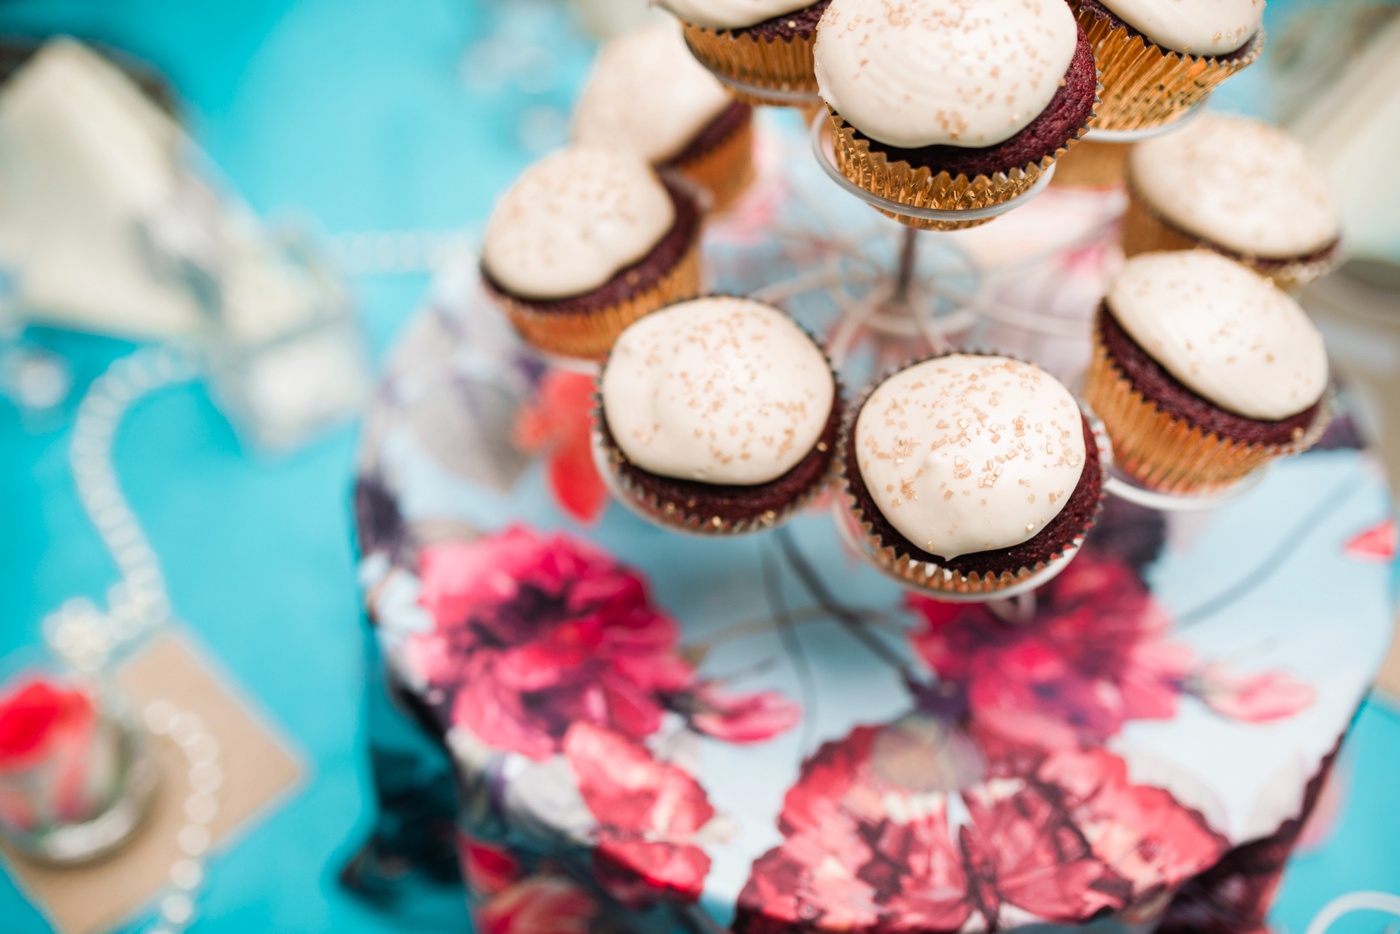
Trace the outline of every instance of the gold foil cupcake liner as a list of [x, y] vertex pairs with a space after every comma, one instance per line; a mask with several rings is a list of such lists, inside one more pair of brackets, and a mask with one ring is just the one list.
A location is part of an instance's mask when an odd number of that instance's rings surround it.
[[[609, 442], [602, 428], [605, 419], [600, 389], [594, 394], [592, 442], [595, 462], [611, 491], [620, 498], [629, 509], [652, 521], [689, 534], [711, 536], [746, 534], [776, 528], [811, 505], [831, 484], [840, 456], [839, 450], [832, 453], [826, 469], [809, 487], [780, 509], [770, 510], [753, 517], [735, 519], [704, 510], [695, 498], [679, 501], [663, 497], [639, 486], [620, 468], [628, 461], [618, 445]], [[804, 331], [822, 353], [833, 378], [833, 407], [845, 407], [843, 386], [821, 341], [803, 326]], [[827, 454], [828, 444], [820, 438], [811, 450]], [[840, 411], [840, 420], [843, 425], [848, 412]], [[841, 432], [838, 427], [836, 442], [839, 446]]]
[[[953, 175], [946, 171], [935, 173], [927, 167], [915, 167], [904, 161], [892, 161], [866, 139], [859, 138], [855, 129], [838, 114], [828, 109], [831, 121], [833, 146], [837, 167], [848, 180], [874, 195], [911, 207], [944, 211], [974, 210], [1004, 203], [1025, 193], [1035, 185], [1043, 173], [1083, 137], [1089, 127], [1088, 122], [1057, 149], [1040, 160], [993, 175]], [[908, 226], [929, 230], [948, 230], [965, 229], [988, 223], [995, 218], [964, 221], [937, 220], [912, 217], [881, 209], [882, 213]]]
[[1188, 495], [1208, 493], [1230, 487], [1276, 459], [1304, 452], [1320, 438], [1333, 416], [1330, 396], [1325, 396], [1311, 425], [1288, 444], [1255, 444], [1226, 439], [1176, 417], [1145, 397], [1113, 360], [1096, 327], [1093, 345], [1093, 354], [1085, 385], [1085, 400], [1106, 426], [1119, 467], [1143, 485], [1162, 492]]
[[673, 168], [684, 177], [710, 193], [712, 211], [723, 211], [733, 204], [747, 189], [755, 178], [753, 121], [752, 117], [714, 146], [689, 158], [673, 163]]
[[697, 296], [701, 287], [700, 237], [697, 233], [677, 263], [656, 283], [620, 302], [596, 309], [576, 312], [548, 311], [495, 290], [491, 290], [515, 328], [527, 342], [537, 349], [549, 353], [585, 359], [601, 359], [606, 356], [617, 337], [628, 325], [642, 317], [665, 306]]
[[[754, 88], [753, 93], [728, 85], [729, 93], [748, 104], [774, 106], [792, 106], [796, 95], [816, 95], [818, 89], [814, 71], [815, 30], [808, 36], [764, 38], [747, 31], [716, 30], [685, 23], [684, 36], [694, 56], [710, 70], [741, 84]], [[772, 96], [763, 96], [763, 89], [778, 92]]]
[[1094, 50], [1102, 84], [1101, 104], [1091, 125], [1096, 129], [1123, 131], [1161, 126], [1184, 116], [1187, 110], [1203, 101], [1215, 87], [1257, 60], [1266, 41], [1262, 26], [1242, 53], [1230, 58], [1199, 56], [1176, 52], [1151, 43], [1103, 12], [1069, 1]]
[[[995, 574], [963, 573], [903, 552], [896, 544], [887, 544], [868, 518], [852, 490], [849, 471], [860, 466], [847, 464], [848, 442], [860, 412], [876, 388], [897, 372], [946, 354], [935, 354], [888, 370], [870, 384], [857, 402], [848, 407], [839, 438], [835, 461], [837, 489], [849, 516], [856, 524], [868, 555], [886, 575], [930, 593], [963, 596], [992, 594], [1012, 588], [1045, 572], [1055, 564], [1069, 560], [1076, 554], [1102, 511], [1108, 474], [1114, 462], [1114, 453], [1101, 421], [1092, 414], [1085, 413], [1096, 442], [1101, 482], [1099, 502], [1084, 528], [1067, 545], [1034, 564]], [[1020, 360], [1015, 355], [997, 354]], [[978, 351], [953, 351], [965, 353], [982, 353]]]
[[1207, 240], [1190, 235], [1168, 221], [1146, 204], [1129, 183], [1129, 202], [1124, 217], [1122, 244], [1125, 258], [1145, 252], [1189, 250], [1199, 248], [1209, 249], [1248, 267], [1286, 291], [1296, 291], [1328, 273], [1336, 266], [1341, 254], [1340, 241], [1314, 257], [1290, 260], [1268, 260], [1231, 251]]

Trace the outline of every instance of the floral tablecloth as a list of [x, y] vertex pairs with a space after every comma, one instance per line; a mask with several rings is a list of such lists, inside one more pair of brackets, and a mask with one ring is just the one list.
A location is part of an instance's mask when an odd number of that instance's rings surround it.
[[[1215, 511], [1164, 514], [1112, 498], [1075, 563], [1038, 594], [1034, 619], [1011, 626], [983, 607], [948, 605], [903, 592], [843, 549], [822, 504], [779, 531], [732, 539], [695, 539], [658, 530], [608, 501], [589, 454], [590, 376], [550, 365], [520, 346], [479, 291], [468, 259], [443, 278], [389, 367], [367, 427], [356, 497], [363, 592], [394, 696], [449, 753], [456, 785], [454, 845], [482, 934], [640, 930], [976, 931], [1077, 923], [1175, 931], [1259, 929], [1277, 880], [1385, 650], [1392, 610], [1386, 563], [1373, 560], [1392, 510], [1382, 476], [1343, 414], [1316, 451], [1272, 468], [1257, 489]], [[1112, 239], [1081, 200], [1053, 193], [1031, 214], [990, 225], [974, 238], [937, 239], [923, 270], [946, 291], [926, 297], [941, 310], [973, 300], [994, 315], [963, 338], [1032, 354], [1068, 375], [1088, 353], [1082, 330], [1112, 256]], [[849, 282], [889, 260], [894, 226], [824, 190], [783, 144], [768, 142], [764, 180], [734, 216], [708, 231], [708, 257], [719, 290], [747, 291], [827, 269]], [[809, 325], [830, 334], [841, 290], [792, 288], [786, 304]], [[439, 858], [450, 841], [406, 841], [403, 820], [380, 856]], [[892, 351], [864, 343], [845, 360], [851, 384]], [[423, 798], [384, 794], [390, 810], [422, 811]], [[1025, 242], [1055, 229], [1058, 247], [1032, 256]], [[1041, 316], [1019, 327], [1016, 307]], [[1082, 214], [1085, 236], [1066, 234]]]

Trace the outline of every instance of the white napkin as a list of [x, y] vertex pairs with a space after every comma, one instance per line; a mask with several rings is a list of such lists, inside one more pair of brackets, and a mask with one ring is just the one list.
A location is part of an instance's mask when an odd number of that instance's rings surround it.
[[0, 252], [0, 260], [17, 272], [19, 301], [30, 317], [85, 329], [136, 335], [190, 333], [201, 325], [201, 316], [192, 295], [180, 282], [164, 281], [154, 275], [137, 234], [142, 219], [161, 213], [175, 201], [179, 176], [175, 168], [183, 135], [173, 120], [145, 98], [132, 81], [106, 59], [66, 37], [49, 42], [5, 85], [0, 95]]

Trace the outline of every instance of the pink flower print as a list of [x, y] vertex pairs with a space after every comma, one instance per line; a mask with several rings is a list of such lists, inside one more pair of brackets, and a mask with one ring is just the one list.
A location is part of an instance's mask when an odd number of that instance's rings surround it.
[[1006, 625], [980, 606], [945, 604], [914, 595], [907, 600], [926, 624], [911, 637], [916, 650], [939, 678], [945, 713], [969, 715], [978, 729], [997, 733], [1007, 740], [1048, 748], [1070, 748], [1101, 743], [1118, 732], [1129, 719], [1168, 719], [1174, 715], [1183, 681], [1194, 664], [1190, 650], [1167, 641], [1171, 620], [1130, 569], [1121, 564], [1084, 554], [1037, 594], [1042, 608], [1034, 621], [1024, 626]]
[[516, 445], [527, 454], [545, 454], [548, 458], [548, 479], [550, 488], [562, 509], [578, 520], [589, 523], [597, 519], [607, 503], [606, 488], [593, 460], [591, 442], [594, 383], [590, 376], [552, 369], [543, 376], [536, 399], [521, 407], [515, 429]]
[[552, 875], [536, 875], [524, 879], [485, 901], [476, 911], [474, 929], [481, 934], [587, 934], [599, 908], [586, 891], [568, 879]]
[[480, 895], [496, 895], [503, 892], [521, 878], [522, 870], [517, 860], [505, 849], [487, 844], [459, 831], [457, 838], [457, 849], [464, 879], [473, 893]]
[[580, 721], [605, 724], [632, 736], [647, 736], [659, 727], [667, 695], [686, 690], [695, 678], [691, 669], [675, 652], [679, 633], [673, 619], [652, 606], [641, 579], [593, 547], [563, 536], [542, 536], [518, 526], [495, 536], [428, 547], [420, 553], [421, 602], [435, 621], [434, 631], [410, 640], [409, 656], [432, 685], [453, 688], [452, 720], [489, 745], [542, 759], [558, 751], [568, 725]]
[[1397, 542], [1400, 538], [1397, 534], [1397, 525], [1394, 519], [1387, 519], [1363, 531], [1352, 538], [1346, 543], [1344, 551], [1347, 556], [1361, 561], [1391, 562], [1395, 560], [1397, 553]]
[[772, 692], [759, 692], [747, 694], [731, 694], [712, 684], [706, 684], [694, 693], [694, 709], [691, 713], [690, 722], [697, 731], [726, 742], [745, 744], [765, 741], [793, 727], [801, 717], [800, 708], [779, 694]]
[[1217, 713], [1228, 718], [1253, 723], [1265, 723], [1293, 716], [1312, 705], [1316, 698], [1316, 692], [1311, 686], [1294, 679], [1283, 671], [1268, 671], [1251, 675], [1231, 674], [1222, 664], [1210, 663], [1188, 682], [1188, 689]]
[[663, 892], [688, 903], [698, 900], [711, 862], [707, 855], [694, 841], [696, 834], [717, 814], [696, 780], [674, 764], [657, 760], [645, 746], [613, 731], [587, 723], [576, 723], [568, 732], [563, 749], [585, 802], [598, 822], [594, 858], [598, 876], [611, 895], [628, 905], [644, 904]]
[[591, 545], [563, 535], [543, 535], [518, 525], [493, 536], [426, 547], [420, 554], [420, 603], [433, 618], [433, 631], [409, 637], [408, 661], [431, 685], [445, 692], [453, 724], [470, 732], [485, 745], [542, 760], [559, 752], [570, 724], [593, 723], [637, 739], [656, 733], [666, 712], [677, 712], [696, 730], [733, 742], [756, 742], [772, 737], [797, 721], [798, 709], [776, 694], [728, 694], [701, 678], [680, 653], [678, 624], [652, 602], [641, 577]]
[[1071, 821], [1101, 861], [1110, 866], [1131, 886], [1130, 902], [1140, 904], [1165, 897], [1183, 879], [1190, 878], [1214, 864], [1227, 849], [1227, 841], [1208, 826], [1200, 812], [1185, 807], [1164, 789], [1130, 783], [1125, 761], [1107, 751], [1098, 749], [1085, 752], [1061, 752], [1050, 755], [1038, 768], [1034, 780], [1053, 790]]
[[968, 780], [939, 759], [942, 749], [967, 737], [930, 726], [935, 722], [912, 716], [885, 727], [859, 727], [845, 739], [822, 747], [808, 762], [785, 800], [779, 823], [784, 842], [757, 860], [739, 900], [736, 928], [742, 934], [776, 934], [780, 930], [954, 931], [972, 922], [995, 931], [1029, 916], [1056, 923], [1077, 923], [1106, 912], [1127, 915], [1158, 910], [1165, 893], [1218, 860], [1226, 841], [1164, 790], [1129, 783], [1124, 761], [1106, 752], [1038, 752], [1003, 746], [1009, 756], [986, 761], [981, 779]]
[[[883, 785], [871, 779], [872, 750], [884, 728], [862, 726], [840, 741], [824, 745], [804, 765], [799, 781], [788, 792], [778, 821], [785, 842], [756, 861], [739, 900], [736, 929], [747, 934], [777, 934], [781, 931], [842, 931], [877, 927], [883, 918], [892, 917], [890, 899], [900, 899], [902, 910], [916, 916], [932, 930], [957, 929], [971, 913], [965, 901], [966, 883], [941, 800], [887, 797]], [[897, 801], [898, 819], [888, 813], [889, 804]]]
[[1074, 923], [1106, 908], [1114, 911], [1123, 904], [1125, 888], [1115, 871], [1098, 858], [1053, 794], [1035, 783], [1015, 780], [992, 780], [963, 794], [972, 822], [959, 828], [959, 844], [967, 865], [969, 903], [993, 931], [1004, 923], [999, 920], [1006, 906], [1014, 906], [1049, 921]]

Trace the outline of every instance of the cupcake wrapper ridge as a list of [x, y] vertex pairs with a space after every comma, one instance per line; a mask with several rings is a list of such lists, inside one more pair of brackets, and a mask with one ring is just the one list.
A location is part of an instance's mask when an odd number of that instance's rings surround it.
[[1070, 0], [1077, 18], [1093, 47], [1103, 86], [1100, 105], [1091, 125], [1096, 129], [1120, 131], [1159, 127], [1182, 117], [1190, 108], [1204, 100], [1217, 85], [1257, 61], [1266, 41], [1262, 26], [1243, 53], [1230, 59], [1176, 52], [1151, 43], [1106, 15]]
[[652, 286], [619, 303], [584, 312], [548, 312], [499, 292], [494, 295], [516, 329], [529, 344], [544, 352], [584, 359], [600, 359], [606, 356], [617, 337], [628, 325], [642, 317], [665, 306], [697, 296], [701, 289], [700, 238], [698, 234], [674, 267]]
[[1091, 365], [1086, 378], [1085, 399], [1106, 426], [1120, 467], [1140, 482], [1162, 492], [1182, 494], [1203, 494], [1232, 486], [1275, 459], [1300, 453], [1317, 442], [1333, 416], [1330, 398], [1325, 397], [1311, 426], [1289, 444], [1273, 445], [1238, 442], [1204, 430], [1172, 415], [1144, 396], [1112, 358], [1096, 328]]
[[[927, 167], [915, 167], [904, 161], [891, 161], [883, 152], [873, 148], [869, 140], [858, 138], [855, 128], [828, 107], [833, 133], [833, 148], [838, 168], [853, 183], [877, 196], [912, 207], [950, 211], [978, 209], [1006, 202], [1024, 193], [1034, 186], [1042, 174], [1083, 137], [1092, 122], [1102, 90], [1100, 85], [1088, 121], [1057, 149], [1035, 162], [991, 175], [953, 175], [946, 171], [936, 173]], [[966, 221], [948, 221], [917, 218], [881, 210], [886, 215], [908, 226], [930, 230], [966, 229], [987, 223], [995, 218]]]
[[[788, 38], [761, 38], [751, 33], [711, 29], [687, 23], [684, 27], [685, 38], [694, 56], [710, 70], [744, 84], [787, 94], [815, 94], [817, 90], [814, 65], [815, 30], [811, 35]], [[792, 101], [741, 92], [730, 86], [729, 91], [737, 99], [753, 105], [790, 106]]]

